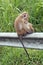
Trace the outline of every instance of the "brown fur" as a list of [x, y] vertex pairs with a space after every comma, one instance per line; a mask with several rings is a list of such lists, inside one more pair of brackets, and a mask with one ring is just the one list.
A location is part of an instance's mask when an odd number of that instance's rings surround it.
[[32, 24], [28, 22], [28, 17], [29, 17], [27, 12], [25, 12], [21, 13], [15, 20], [14, 25], [16, 31], [18, 35], [25, 35], [25, 34], [34, 32], [34, 27], [33, 29]]

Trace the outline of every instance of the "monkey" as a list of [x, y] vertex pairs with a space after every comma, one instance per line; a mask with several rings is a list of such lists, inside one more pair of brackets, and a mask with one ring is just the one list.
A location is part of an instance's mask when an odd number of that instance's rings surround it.
[[23, 46], [24, 49], [28, 56], [29, 58], [29, 55], [22, 41], [23, 37], [24, 36], [28, 34], [35, 32], [34, 31], [33, 25], [29, 22], [28, 23], [29, 16], [27, 12], [24, 12], [19, 15], [17, 17], [14, 22], [14, 26], [18, 36], [20, 41]]

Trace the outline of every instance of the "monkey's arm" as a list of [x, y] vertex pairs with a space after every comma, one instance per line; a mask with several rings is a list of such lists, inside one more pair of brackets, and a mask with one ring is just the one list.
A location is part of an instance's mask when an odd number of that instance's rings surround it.
[[14, 23], [16, 31], [21, 31], [22, 29], [22, 23], [21, 22], [17, 23], [19, 22], [16, 23], [15, 21], [15, 25]]
[[18, 26], [17, 27], [19, 31], [22, 30], [22, 23], [18, 23]]
[[26, 31], [26, 32], [30, 33], [34, 32], [34, 29], [31, 23], [28, 22], [24, 24], [24, 28]]

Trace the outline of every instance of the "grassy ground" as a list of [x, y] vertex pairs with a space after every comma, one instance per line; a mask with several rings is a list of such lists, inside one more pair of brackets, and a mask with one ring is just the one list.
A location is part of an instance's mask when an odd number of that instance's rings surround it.
[[27, 49], [28, 53], [29, 53], [30, 59], [28, 59], [28, 58], [24, 50], [25, 49], [19, 48], [15, 48], [11, 47], [13, 48], [9, 47], [3, 47], [3, 49], [0, 54], [0, 65], [43, 65], [43, 50], [37, 50]]
[[[30, 19], [29, 20], [33, 25], [35, 29], [35, 31], [42, 32], [43, 32], [43, 0], [0, 0], [0, 32], [15, 32], [14, 26], [12, 25], [14, 25], [14, 21], [15, 19], [18, 15], [19, 14], [24, 11], [27, 11], [29, 13]], [[0, 45], [0, 65], [43, 65], [43, 50], [37, 50], [27, 49], [30, 57], [30, 58], [28, 61], [28, 57], [27, 57], [25, 52], [24, 49], [20, 48], [6, 47], [1, 47]]]

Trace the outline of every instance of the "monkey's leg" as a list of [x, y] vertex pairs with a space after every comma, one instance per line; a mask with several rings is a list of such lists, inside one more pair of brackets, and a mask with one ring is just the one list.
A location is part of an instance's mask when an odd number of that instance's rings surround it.
[[29, 59], [29, 55], [22, 41], [22, 36], [18, 36], [21, 43]]

